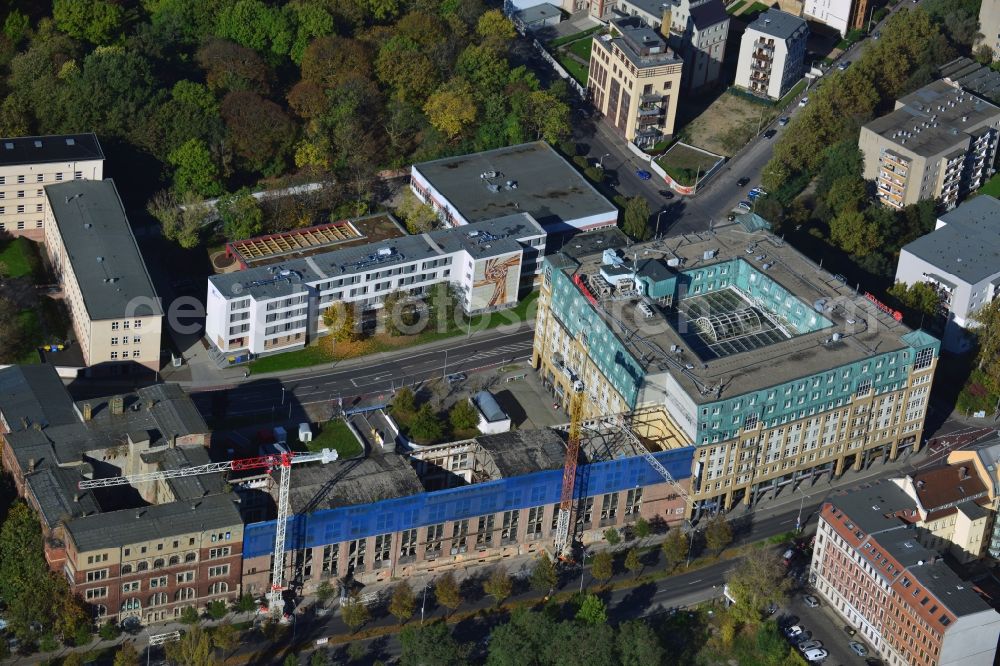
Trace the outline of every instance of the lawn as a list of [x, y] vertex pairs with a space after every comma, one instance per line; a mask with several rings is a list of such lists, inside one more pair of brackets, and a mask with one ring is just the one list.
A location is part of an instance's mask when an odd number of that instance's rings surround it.
[[339, 459], [347, 459], [362, 453], [362, 447], [346, 422], [338, 418], [323, 424], [315, 424], [314, 428], [319, 431], [314, 434], [313, 440], [307, 443], [308, 449], [313, 452], [318, 452], [325, 448], [338, 451]]
[[746, 3], [745, 0], [739, 0], [736, 2], [731, 4], [726, 8], [726, 12], [732, 15], [737, 13]]
[[316, 342], [302, 349], [260, 358], [250, 362], [251, 373], [270, 373], [308, 367], [325, 363], [420, 345], [481, 330], [487, 330], [506, 325], [518, 325], [535, 317], [534, 303], [538, 295], [536, 290], [524, 298], [513, 308], [497, 312], [474, 316], [470, 321], [461, 325], [453, 324], [445, 331], [429, 330], [410, 336], [395, 336], [378, 335], [353, 343], [337, 343], [334, 347], [335, 356], [331, 357], [325, 345]]
[[777, 102], [776, 107], [782, 109], [801, 93], [805, 88], [808, 82], [804, 79], [802, 79], [791, 88], [788, 93]]
[[689, 186], [694, 184], [699, 173], [703, 174], [717, 162], [719, 158], [691, 148], [682, 144], [677, 144], [656, 160], [657, 164], [663, 168], [675, 181], [682, 185]]
[[589, 67], [582, 65], [577, 61], [564, 53], [559, 53], [555, 56], [557, 60], [575, 80], [583, 86], [586, 86], [589, 71]]
[[0, 242], [0, 265], [4, 266], [0, 273], [9, 278], [30, 277], [36, 273], [39, 265], [38, 251], [35, 244], [23, 237], [18, 237]]
[[583, 60], [589, 61], [591, 55], [593, 40], [592, 36], [579, 40], [568, 45], [566, 48]]
[[38, 313], [34, 310], [23, 310], [18, 314], [18, 318], [23, 328], [25, 336], [24, 352], [17, 362], [20, 364], [35, 364], [40, 363], [40, 359], [37, 347], [41, 345], [43, 340], [43, 335]]
[[740, 16], [745, 16], [758, 13], [768, 10], [770, 6], [763, 3], [758, 1], [759, 2], [755, 2], [742, 12]]
[[988, 195], [995, 197], [1000, 197], [1000, 172], [988, 180], [984, 185], [979, 188], [978, 192], [979, 194]]
[[547, 43], [548, 48], [554, 48], [562, 45], [571, 43], [592, 35], [604, 29], [604, 26], [597, 26], [581, 32], [554, 39]]

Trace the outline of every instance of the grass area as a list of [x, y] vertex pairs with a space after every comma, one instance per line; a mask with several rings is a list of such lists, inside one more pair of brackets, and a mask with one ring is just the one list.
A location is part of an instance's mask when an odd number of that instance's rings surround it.
[[36, 364], [40, 362], [40, 359], [37, 347], [41, 345], [43, 340], [43, 335], [42, 328], [38, 314], [35, 310], [22, 310], [18, 315], [19, 322], [23, 329], [26, 342], [23, 354], [16, 362], [20, 364]]
[[604, 29], [604, 26], [597, 26], [581, 32], [554, 39], [547, 43], [548, 47], [553, 48], [579, 40], [592, 35]]
[[592, 36], [571, 43], [565, 48], [584, 60], [589, 60], [591, 55], [593, 40]]
[[23, 237], [18, 237], [0, 242], [0, 263], [3, 267], [0, 273], [9, 278], [29, 277], [36, 274], [40, 265], [38, 251], [34, 243]]
[[988, 195], [996, 197], [1000, 197], [1000, 172], [988, 180], [978, 191], [979, 194]]
[[726, 8], [726, 12], [732, 15], [737, 13], [747, 2], [744, 0], [739, 0], [736, 2], [731, 4]]
[[960, 412], [968, 415], [978, 411], [985, 411], [989, 416], [995, 408], [1000, 397], [988, 389], [989, 383], [988, 379], [982, 371], [973, 370], [958, 396], [956, 407]]
[[742, 12], [742, 16], [758, 13], [768, 10], [770, 6], [761, 2], [760, 1], [755, 2]]
[[564, 67], [569, 74], [579, 83], [583, 86], [586, 86], [589, 71], [589, 67], [582, 65], [574, 59], [563, 53], [560, 53], [555, 56], [560, 65]]
[[788, 93], [777, 102], [776, 106], [781, 109], [783, 109], [805, 89], [808, 82], [804, 79], [802, 79], [791, 88]]
[[849, 48], [865, 36], [864, 30], [859, 29], [855, 29], [848, 32], [846, 36], [835, 46], [836, 49], [845, 50]]
[[318, 452], [325, 448], [336, 450], [340, 459], [347, 459], [362, 453], [362, 448], [356, 437], [344, 420], [338, 418], [315, 426], [318, 431], [314, 436], [312, 441], [305, 444], [310, 451]]
[[689, 186], [694, 184], [699, 174], [703, 174], [717, 162], [719, 158], [711, 156], [678, 143], [663, 155], [656, 160], [657, 164], [663, 168], [675, 181], [682, 185]]
[[452, 323], [447, 330], [429, 330], [413, 335], [392, 337], [381, 334], [353, 343], [335, 343], [332, 354], [322, 340], [302, 349], [264, 357], [252, 361], [249, 366], [252, 373], [265, 373], [292, 370], [376, 353], [403, 349], [474, 332], [493, 329], [506, 325], [517, 325], [535, 317], [534, 305], [538, 295], [536, 290], [522, 299], [515, 307], [502, 311], [477, 315], [462, 324]]

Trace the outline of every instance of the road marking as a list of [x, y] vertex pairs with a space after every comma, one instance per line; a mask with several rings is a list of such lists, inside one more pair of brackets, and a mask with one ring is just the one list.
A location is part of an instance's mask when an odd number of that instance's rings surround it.
[[688, 583], [688, 585], [692, 585], [701, 582], [703, 582], [703, 579], [698, 579]]

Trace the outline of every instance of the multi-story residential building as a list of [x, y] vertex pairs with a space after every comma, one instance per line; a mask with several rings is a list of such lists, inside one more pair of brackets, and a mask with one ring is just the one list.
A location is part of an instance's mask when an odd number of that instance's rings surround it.
[[[299, 465], [292, 469], [290, 502], [295, 515], [287, 531], [286, 579], [302, 585], [307, 594], [325, 580], [337, 581], [349, 577], [365, 584], [480, 563], [501, 562], [506, 558], [551, 549], [555, 534], [566, 449], [562, 435], [546, 428], [480, 436], [472, 440], [421, 448], [410, 455], [373, 451], [368, 458], [313, 466]], [[604, 529], [624, 527], [638, 519], [658, 517], [675, 526], [683, 522], [684, 502], [677, 487], [665, 481], [620, 431], [595, 435], [588, 433], [583, 441], [570, 535], [586, 544], [603, 538]], [[269, 589], [275, 521], [250, 524], [245, 529], [243, 591], [257, 595]], [[684, 490], [690, 471], [691, 446], [653, 453]]]
[[1000, 632], [1000, 616], [933, 551], [920, 544], [917, 534], [922, 530], [911, 522], [911, 500], [895, 484], [882, 480], [836, 494], [821, 509], [810, 572], [814, 589], [874, 647], [889, 666], [916, 665], [992, 666]]
[[742, 37], [735, 81], [736, 85], [755, 95], [775, 100], [782, 98], [804, 75], [806, 47], [809, 31], [806, 21], [788, 13], [772, 8], [760, 14], [757, 19], [748, 26]]
[[127, 219], [116, 188], [112, 180], [77, 180], [45, 187], [45, 249], [54, 272], [60, 281], [73, 324], [74, 332], [89, 373], [114, 374], [128, 373], [141, 366], [156, 371], [160, 366], [162, 309]]
[[593, 104], [610, 126], [627, 140], [641, 147], [649, 147], [673, 135], [678, 99], [684, 63], [673, 52], [662, 38], [637, 16], [610, 21], [611, 34], [600, 36], [593, 41], [587, 85]]
[[970, 199], [939, 218], [935, 230], [911, 242], [901, 249], [895, 277], [896, 281], [909, 285], [925, 283], [935, 286], [941, 299], [941, 310], [946, 313], [947, 321], [942, 342], [945, 349], [958, 353], [968, 351], [972, 345], [975, 325], [975, 313], [1000, 295], [1000, 202], [987, 194]]
[[214, 600], [232, 601], [239, 592], [243, 528], [239, 511], [219, 474], [147, 482], [137, 487], [79, 490], [77, 485], [82, 479], [176, 469], [208, 462], [209, 429], [192, 402], [176, 385], [158, 384], [127, 394], [74, 402], [52, 365], [13, 366], [0, 370], [0, 439], [3, 469], [11, 474], [17, 491], [39, 515], [44, 539], [44, 553], [50, 568], [65, 575], [73, 591], [90, 604], [97, 618], [119, 620], [134, 616], [148, 622], [177, 617], [186, 606], [202, 607]]
[[875, 8], [869, 0], [804, 0], [802, 14], [804, 18], [826, 25], [836, 30], [844, 37], [852, 30], [865, 28], [867, 22], [871, 17], [871, 10]]
[[321, 316], [335, 302], [349, 303], [364, 310], [380, 308], [387, 294], [402, 291], [417, 298], [434, 285], [445, 282], [454, 286], [465, 312], [485, 312], [514, 306], [521, 294], [532, 289], [539, 279], [547, 234], [530, 214], [522, 213], [418, 235], [392, 238], [376, 243], [329, 251], [210, 277], [206, 302], [206, 338], [225, 354], [247, 351], [254, 354], [283, 351], [302, 346], [327, 331]]
[[23, 235], [37, 241], [42, 241], [47, 204], [43, 189], [48, 184], [83, 179], [102, 180], [104, 155], [95, 134], [84, 134], [7, 138], [0, 139], [0, 231], [17, 236]]
[[1000, 125], [1000, 108], [943, 80], [938, 80], [898, 100], [893, 111], [864, 125], [860, 131], [859, 146], [864, 156], [864, 178], [876, 181], [879, 200], [885, 205], [898, 209], [925, 199], [939, 199], [945, 207], [952, 208], [970, 192], [974, 191], [992, 174]]
[[461, 156], [445, 158], [413, 165], [411, 169], [411, 189], [419, 199], [433, 208], [445, 225], [452, 227], [491, 220], [507, 215], [528, 213], [549, 233], [584, 230], [615, 226], [618, 218], [618, 209], [605, 198], [572, 166], [563, 159], [548, 143], [539, 141]]
[[963, 466], [973, 471], [986, 488], [990, 518], [989, 533], [985, 541], [985, 551], [991, 558], [1000, 558], [1000, 521], [996, 520], [997, 513], [1000, 512], [1000, 439], [994, 435], [987, 440], [952, 451], [948, 454], [947, 461], [950, 466]]
[[697, 90], [717, 83], [724, 58], [729, 28], [729, 17], [721, 0], [619, 0], [616, 10], [624, 15], [640, 17], [650, 28], [658, 31], [667, 38], [669, 46], [679, 55], [683, 62], [682, 84], [684, 89]]
[[988, 47], [992, 52], [994, 61], [1000, 56], [1000, 0], [982, 0], [979, 16], [979, 33], [983, 36], [979, 44]]
[[624, 246], [605, 233], [579, 235], [558, 254], [547, 256], [538, 305], [532, 363], [564, 408], [573, 392], [586, 391], [585, 415], [594, 417], [656, 406], [663, 410], [673, 429], [695, 445], [690, 509], [720, 504], [727, 509], [738, 499], [750, 504], [762, 494], [828, 473], [837, 478], [851, 465], [856, 469], [873, 460], [895, 459], [901, 451], [919, 449], [939, 344], [932, 336], [909, 328], [770, 233], [737, 223], [714, 228], [712, 234], [690, 234], [658, 243]]

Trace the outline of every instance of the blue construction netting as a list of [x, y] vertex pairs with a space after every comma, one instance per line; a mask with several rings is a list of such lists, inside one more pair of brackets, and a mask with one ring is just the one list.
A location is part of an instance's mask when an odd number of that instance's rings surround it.
[[[288, 522], [286, 550], [310, 548], [418, 527], [505, 511], [558, 503], [561, 492], [562, 469], [542, 471], [505, 479], [377, 502], [295, 515]], [[641, 455], [579, 466], [575, 497], [592, 496], [662, 483], [664, 479]], [[273, 553], [276, 520], [249, 524], [244, 531], [243, 555], [246, 559]], [[653, 454], [677, 481], [690, 478], [694, 446]]]

